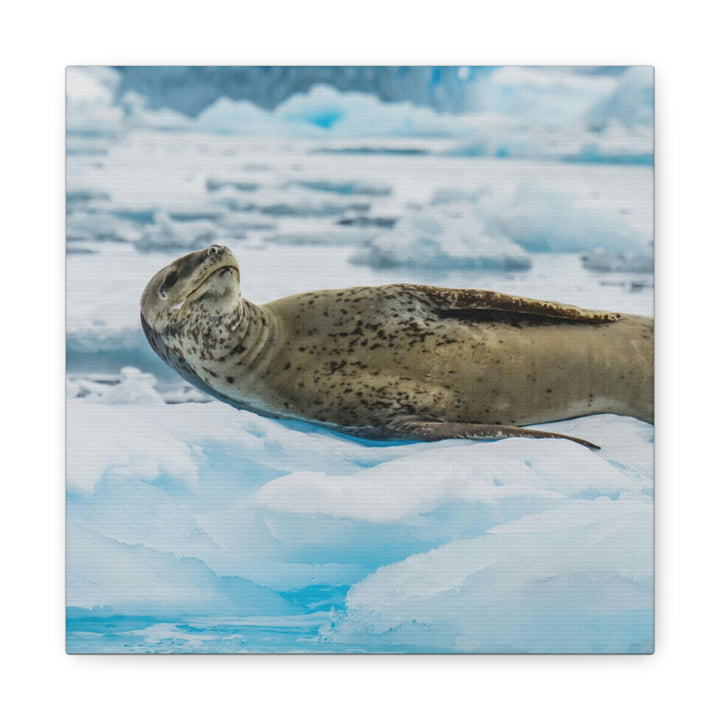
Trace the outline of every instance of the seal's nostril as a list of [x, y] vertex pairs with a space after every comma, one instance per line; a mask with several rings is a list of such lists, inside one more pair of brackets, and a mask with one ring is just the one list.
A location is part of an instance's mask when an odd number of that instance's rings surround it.
[[225, 249], [225, 246], [218, 244], [211, 244], [207, 251], [208, 255], [217, 253]]

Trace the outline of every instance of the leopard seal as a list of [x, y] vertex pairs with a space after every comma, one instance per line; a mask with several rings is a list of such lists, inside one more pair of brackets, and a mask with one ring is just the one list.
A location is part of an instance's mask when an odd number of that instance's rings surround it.
[[626, 414], [651, 423], [653, 418], [653, 320], [646, 317], [591, 310], [481, 290], [464, 290], [407, 284], [310, 291], [257, 306], [241, 295], [239, 265], [228, 247], [212, 244], [208, 249], [186, 254], [158, 272], [148, 283], [141, 298], [141, 323], [148, 341], [157, 354], [190, 383], [233, 406], [270, 417], [308, 421], [342, 433], [374, 439], [435, 440], [449, 438], [562, 437], [596, 448], [582, 439], [521, 427], [596, 413]]

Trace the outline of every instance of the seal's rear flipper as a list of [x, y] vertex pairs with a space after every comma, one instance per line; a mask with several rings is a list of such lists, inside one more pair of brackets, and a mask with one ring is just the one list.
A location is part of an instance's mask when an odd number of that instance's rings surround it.
[[411, 440], [430, 441], [455, 438], [486, 440], [496, 440], [514, 437], [566, 439], [580, 444], [591, 449], [601, 449], [596, 445], [583, 439], [556, 433], [506, 425], [497, 425], [432, 421], [410, 420], [392, 424], [388, 430], [390, 435], [398, 438]]

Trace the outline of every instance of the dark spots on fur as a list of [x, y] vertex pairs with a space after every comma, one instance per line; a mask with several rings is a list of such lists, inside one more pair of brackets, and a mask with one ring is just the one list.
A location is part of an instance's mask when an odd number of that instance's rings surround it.
[[203, 371], [207, 373], [213, 377], [218, 377], [217, 373], [216, 373], [208, 368], [202, 366]]
[[287, 370], [291, 368], [291, 363], [289, 362], [287, 362], [284, 367], [285, 370]]
[[306, 350], [307, 349], [303, 346], [300, 346], [298, 349], [299, 352], [305, 352]]
[[229, 384], [233, 384], [234, 382], [234, 378], [227, 375], [226, 380]]
[[230, 355], [239, 355], [243, 353], [246, 349], [242, 342], [241, 342], [234, 346], [229, 354]]
[[356, 366], [361, 369], [367, 369], [368, 367], [369, 366], [361, 361], [353, 361], [348, 364], [351, 365]]

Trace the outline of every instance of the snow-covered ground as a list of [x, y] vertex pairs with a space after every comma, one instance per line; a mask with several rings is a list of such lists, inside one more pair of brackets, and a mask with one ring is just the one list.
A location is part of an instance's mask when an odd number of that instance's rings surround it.
[[[272, 112], [221, 99], [193, 120], [162, 110], [149, 111], [137, 96], [115, 104], [113, 70], [69, 71], [67, 319], [68, 374], [67, 563], [68, 649], [72, 652], [432, 652], [649, 652], [653, 646], [653, 427], [634, 419], [607, 415], [582, 418], [544, 426], [603, 446], [597, 453], [562, 440], [446, 441], [432, 444], [363, 442], [300, 423], [274, 421], [233, 409], [187, 386], [152, 353], [139, 326], [139, 297], [149, 277], [177, 256], [217, 241], [228, 245], [239, 260], [243, 293], [257, 304], [303, 290], [404, 281], [491, 289], [589, 307], [652, 315], [652, 274], [591, 271], [581, 260], [595, 251], [652, 258], [653, 169], [638, 157], [652, 148], [652, 132], [642, 111], [647, 77], [640, 71], [619, 79], [600, 78], [574, 93], [576, 78], [559, 73], [544, 85], [530, 70], [508, 70], [482, 91], [493, 116], [449, 116], [407, 104], [397, 107], [323, 88], [289, 99]], [[521, 157], [468, 150], [481, 134], [536, 143]], [[623, 162], [576, 162], [587, 135], [630, 152]], [[551, 134], [574, 151], [540, 152]], [[516, 127], [523, 112], [536, 123], [524, 133]], [[551, 114], [548, 103], [564, 103], [565, 114]], [[307, 124], [307, 118], [337, 118], [329, 124]], [[250, 116], [253, 130], [235, 134]], [[566, 97], [580, 98], [574, 114]], [[567, 127], [578, 115], [586, 125]]]

